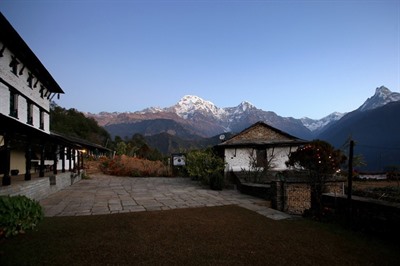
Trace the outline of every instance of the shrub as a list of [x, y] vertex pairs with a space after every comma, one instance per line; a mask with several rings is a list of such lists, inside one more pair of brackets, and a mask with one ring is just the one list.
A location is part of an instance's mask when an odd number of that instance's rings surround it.
[[187, 171], [192, 178], [200, 181], [205, 185], [209, 185], [213, 189], [222, 189], [223, 185], [224, 178], [223, 173], [225, 166], [224, 160], [212, 152], [211, 148], [206, 150], [202, 150], [192, 151], [187, 154], [186, 167]]
[[123, 155], [121, 156], [116, 156], [112, 159], [107, 158], [103, 158], [100, 167], [101, 171], [106, 174], [118, 176], [143, 177], [161, 177], [170, 176], [169, 168], [160, 161], [152, 161]]
[[25, 196], [0, 196], [0, 238], [5, 237], [13, 236], [26, 231], [34, 229], [43, 218], [43, 213], [42, 209], [40, 205], [37, 201], [30, 199]]

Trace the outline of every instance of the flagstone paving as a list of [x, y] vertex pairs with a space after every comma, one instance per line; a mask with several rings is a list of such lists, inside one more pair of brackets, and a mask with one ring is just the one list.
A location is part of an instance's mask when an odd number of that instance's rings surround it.
[[162, 210], [167, 210], [179, 208], [209, 207], [213, 206], [236, 205], [249, 209], [274, 220], [288, 219], [292, 217], [285, 213], [266, 207], [267, 201], [247, 195], [242, 194], [236, 190], [230, 189], [219, 191], [210, 190], [189, 178], [140, 178], [118, 177], [99, 174], [95, 174], [89, 179], [82, 180], [40, 201], [46, 216], [68, 216], [95, 215], [117, 213]]

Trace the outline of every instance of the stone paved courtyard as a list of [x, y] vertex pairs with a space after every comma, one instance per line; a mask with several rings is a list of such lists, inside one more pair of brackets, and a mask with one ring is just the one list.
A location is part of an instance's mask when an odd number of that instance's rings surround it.
[[137, 178], [109, 176], [101, 174], [95, 174], [89, 179], [83, 180], [40, 201], [40, 204], [44, 207], [45, 216], [66, 216], [95, 215], [115, 213], [162, 210], [168, 210], [178, 208], [209, 207], [213, 206], [236, 205], [252, 210], [272, 219], [278, 220], [291, 218], [291, 216], [267, 207], [268, 203], [267, 201], [242, 194], [236, 190], [228, 189], [220, 191], [214, 191], [202, 186], [197, 182], [193, 181], [189, 178]]

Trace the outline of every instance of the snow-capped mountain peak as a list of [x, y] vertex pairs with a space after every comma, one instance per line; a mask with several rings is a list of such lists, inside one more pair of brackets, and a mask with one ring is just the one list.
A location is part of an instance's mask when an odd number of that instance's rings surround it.
[[[166, 108], [152, 107], [136, 112], [113, 113], [87, 114], [93, 117], [102, 125], [108, 125], [122, 123], [127, 123], [127, 121], [132, 121], [157, 118], [177, 120], [184, 119], [186, 124], [191, 124], [198, 128], [202, 127], [204, 134], [212, 134], [225, 131], [230, 131], [237, 132], [253, 123], [260, 121], [266, 122], [276, 127], [287, 131], [291, 134], [307, 139], [316, 136], [342, 118], [347, 113], [340, 113], [336, 112], [317, 120], [308, 118], [297, 119], [285, 117], [281, 117], [271, 111], [265, 111], [257, 108], [248, 101], [244, 101], [234, 107], [229, 107], [219, 108], [211, 102], [194, 95], [185, 95], [174, 105]], [[400, 93], [396, 92], [392, 92], [387, 88], [383, 86], [377, 88], [374, 95], [366, 100], [355, 112], [360, 112], [380, 107], [394, 101], [400, 101]]]
[[375, 94], [371, 97], [366, 100], [363, 105], [362, 105], [357, 109], [360, 111], [364, 111], [374, 109], [382, 106], [387, 104], [391, 102], [400, 101], [400, 93], [390, 91], [389, 89], [383, 86], [376, 88]]
[[211, 102], [209, 101], [204, 100], [201, 98], [197, 96], [191, 95], [186, 95], [173, 107], [174, 111], [180, 116], [184, 118], [196, 112], [200, 112], [204, 114], [212, 115], [216, 117], [220, 117], [224, 113], [223, 109], [219, 108]]
[[251, 103], [247, 101], [244, 101], [240, 103], [237, 108], [238, 110], [239, 112], [239, 110], [243, 112], [247, 111], [247, 110], [255, 108], [255, 106], [251, 104]]
[[346, 113], [343, 113], [335, 112], [321, 119], [317, 120], [311, 119], [307, 117], [305, 117], [300, 119], [304, 126], [308, 128], [309, 130], [313, 132], [324, 127], [333, 122], [337, 121], [343, 117]]
[[158, 113], [163, 111], [165, 109], [163, 109], [159, 107], [151, 107], [144, 109], [142, 111], [136, 112], [141, 114], [152, 113]]

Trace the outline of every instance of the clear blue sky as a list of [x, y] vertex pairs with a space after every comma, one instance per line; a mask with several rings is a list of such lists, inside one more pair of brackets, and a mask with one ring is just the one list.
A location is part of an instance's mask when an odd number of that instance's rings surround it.
[[244, 1], [181, 0], [169, 1], [100, 0], [82, 1], [0, 0], [0, 10], [19, 33], [53, 76], [66, 93], [57, 102], [60, 106], [95, 113], [102, 111], [138, 111], [150, 106], [167, 107], [172, 106], [187, 94], [196, 95], [221, 107], [233, 107], [245, 100], [266, 111], [273, 111], [282, 116], [321, 118], [335, 111], [344, 112], [356, 109], [382, 85], [398, 93], [400, 86], [400, 0], [356, 1]]

